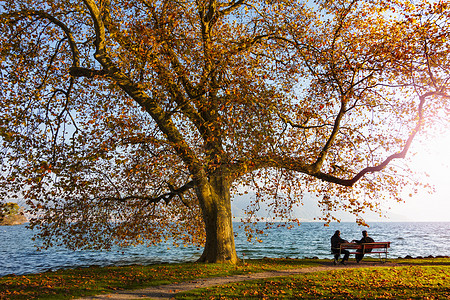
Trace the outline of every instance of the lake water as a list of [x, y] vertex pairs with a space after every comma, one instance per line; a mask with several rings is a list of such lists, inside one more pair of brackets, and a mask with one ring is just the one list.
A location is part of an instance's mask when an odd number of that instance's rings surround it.
[[[341, 237], [347, 240], [360, 239], [362, 230], [367, 230], [372, 238], [376, 241], [391, 241], [388, 258], [403, 257], [409, 255], [414, 256], [450, 256], [450, 222], [421, 223], [393, 223], [371, 223], [369, 228], [359, 226], [354, 223], [333, 223], [327, 228], [321, 223], [302, 223], [299, 227], [289, 230], [285, 228], [274, 228], [264, 231], [268, 234], [261, 237], [263, 242], [248, 243], [242, 228], [238, 228], [239, 223], [235, 223], [235, 231], [238, 235], [235, 242], [239, 258], [245, 254], [245, 258], [261, 258], [265, 257], [278, 258], [303, 258], [308, 257], [331, 258], [330, 251], [330, 238], [336, 229], [341, 231]], [[52, 248], [48, 250], [37, 251], [31, 238], [34, 233], [21, 224], [20, 226], [0, 226], [0, 276], [11, 274], [21, 275], [65, 268], [82, 267], [94, 265], [104, 266], [113, 265], [148, 264], [182, 262], [194, 262], [200, 255], [202, 250], [195, 247], [184, 247], [174, 248], [169, 245], [159, 245], [155, 247], [147, 247], [143, 246], [122, 248], [117, 248], [111, 251], [73, 251], [62, 248]], [[264, 224], [257, 224], [262, 228]]]

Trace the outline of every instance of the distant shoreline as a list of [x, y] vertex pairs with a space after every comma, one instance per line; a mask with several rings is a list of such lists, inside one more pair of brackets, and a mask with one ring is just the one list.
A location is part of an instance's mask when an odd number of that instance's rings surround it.
[[7, 216], [2, 220], [4, 221], [0, 221], [0, 226], [11, 226], [22, 225], [28, 222], [27, 218], [25, 216], [21, 215], [16, 215], [12, 216]]

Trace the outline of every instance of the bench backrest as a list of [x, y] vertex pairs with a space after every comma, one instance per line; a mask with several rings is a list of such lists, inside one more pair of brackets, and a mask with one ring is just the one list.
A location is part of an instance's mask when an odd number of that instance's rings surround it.
[[385, 248], [389, 248], [390, 246], [390, 242], [376, 242], [372, 243], [364, 243], [364, 248], [367, 249]]
[[367, 250], [368, 249], [387, 248], [391, 247], [390, 246], [390, 242], [376, 242], [372, 243], [365, 243], [361, 244], [353, 243], [344, 243], [340, 244], [340, 248], [343, 249], [361, 249], [363, 248]]

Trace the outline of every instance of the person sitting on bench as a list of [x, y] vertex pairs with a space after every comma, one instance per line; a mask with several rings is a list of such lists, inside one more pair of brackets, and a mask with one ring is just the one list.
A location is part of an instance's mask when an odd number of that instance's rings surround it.
[[331, 237], [331, 251], [334, 255], [334, 264], [336, 264], [338, 260], [341, 253], [345, 255], [344, 256], [340, 263], [345, 265], [349, 258], [350, 253], [349, 251], [344, 249], [340, 251], [339, 246], [342, 243], [347, 243], [349, 242], [345, 240], [340, 237], [340, 231], [336, 230], [335, 234]]
[[[354, 240], [351, 242], [355, 242], [359, 244], [369, 243], [373, 243], [375, 241], [370, 237], [368, 235], [366, 230], [362, 231], [363, 238], [360, 240]], [[364, 253], [368, 253], [372, 251], [372, 248], [364, 249], [364, 252], [362, 248], [361, 249], [357, 249], [357, 252], [361, 252], [360, 253], [355, 255], [356, 261], [358, 263], [363, 259], [364, 255]]]

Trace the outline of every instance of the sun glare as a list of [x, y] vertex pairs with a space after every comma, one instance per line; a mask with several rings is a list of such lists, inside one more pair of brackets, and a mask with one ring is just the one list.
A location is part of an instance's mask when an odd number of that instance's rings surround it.
[[411, 153], [415, 153], [411, 158], [411, 168], [415, 171], [422, 173], [421, 180], [434, 186], [434, 194], [429, 194], [425, 191], [419, 191], [419, 193], [410, 197], [405, 197], [406, 202], [392, 205], [391, 214], [404, 216], [405, 220], [418, 221], [450, 221], [450, 216], [448, 213], [450, 209], [450, 130], [448, 130], [431, 139], [425, 140], [419, 140], [412, 146]]

